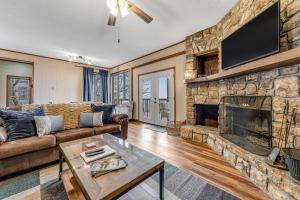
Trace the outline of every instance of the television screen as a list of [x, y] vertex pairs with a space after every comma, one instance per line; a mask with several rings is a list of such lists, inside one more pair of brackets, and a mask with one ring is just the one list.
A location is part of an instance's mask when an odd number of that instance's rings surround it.
[[246, 24], [238, 30], [223, 40], [221, 44], [222, 60], [222, 68], [226, 69], [248, 62], [268, 55], [273, 54], [279, 51], [279, 3], [277, 2], [253, 19]]

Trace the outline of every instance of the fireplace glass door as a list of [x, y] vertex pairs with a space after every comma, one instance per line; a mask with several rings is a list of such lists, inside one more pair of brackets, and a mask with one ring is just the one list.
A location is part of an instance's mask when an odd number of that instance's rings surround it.
[[223, 98], [220, 105], [220, 115], [221, 113], [220, 122], [220, 132], [221, 136], [234, 143], [246, 150], [250, 152], [258, 155], [265, 156], [269, 154], [272, 146], [272, 97], [264, 96], [229, 96]]
[[167, 122], [174, 119], [174, 83], [173, 74], [174, 76], [173, 70], [168, 70], [140, 76], [139, 79], [139, 117], [141, 121], [161, 126], [165, 126]]

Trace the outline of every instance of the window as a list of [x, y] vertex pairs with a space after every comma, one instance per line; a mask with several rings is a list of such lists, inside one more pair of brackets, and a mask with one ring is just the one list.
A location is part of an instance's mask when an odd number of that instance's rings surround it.
[[112, 103], [115, 104], [121, 104], [124, 102], [129, 101], [129, 86], [128, 71], [124, 71], [124, 72], [117, 73], [112, 75], [111, 77], [112, 87]]
[[97, 102], [102, 102], [103, 96], [103, 92], [102, 90], [103, 88], [101, 84], [101, 81], [99, 73], [95, 73], [94, 76], [94, 101]]

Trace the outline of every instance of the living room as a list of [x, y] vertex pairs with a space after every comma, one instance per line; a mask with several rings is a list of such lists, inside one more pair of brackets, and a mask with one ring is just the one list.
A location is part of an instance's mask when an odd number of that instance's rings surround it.
[[1, 26], [0, 39], [0, 199], [218, 199], [300, 199], [300, 101], [299, 77], [300, 57], [300, 0], [210, 0], [185, 2], [168, 0], [163, 2], [138, 0], [44, 1], [31, 0], [27, 1], [3, 0], [0, 7]]

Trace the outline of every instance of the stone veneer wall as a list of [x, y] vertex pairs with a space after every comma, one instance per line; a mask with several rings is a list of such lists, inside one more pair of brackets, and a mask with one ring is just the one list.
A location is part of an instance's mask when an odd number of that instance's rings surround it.
[[[187, 60], [186, 65], [186, 71], [185, 75], [186, 79], [196, 78], [195, 54], [199, 54], [218, 48], [220, 49], [220, 43], [222, 40], [241, 27], [247, 22], [278, 0], [240, 0], [225, 16], [218, 24], [212, 27], [196, 33], [186, 38], [186, 56]], [[300, 46], [300, 0], [280, 0], [280, 7], [281, 13], [280, 20], [281, 24], [280, 41], [280, 50], [283, 51], [294, 48]], [[219, 67], [221, 70], [221, 63]]]
[[[258, 73], [253, 73], [248, 75], [227, 79], [205, 83], [201, 83], [187, 84], [187, 124], [195, 124], [195, 112], [194, 103], [209, 104], [218, 104], [223, 96], [246, 95], [252, 96], [259, 95], [269, 95], [273, 97], [273, 133], [274, 137], [273, 144], [277, 144], [278, 133], [285, 100], [289, 102], [291, 111], [292, 107], [296, 107], [297, 116], [296, 125], [292, 127], [292, 133], [289, 138], [289, 143], [295, 147], [300, 149], [300, 118], [299, 69], [300, 65], [292, 65], [279, 68]], [[196, 78], [195, 54], [200, 54], [216, 48], [220, 48], [220, 41], [235, 31], [248, 21], [275, 2], [275, 0], [241, 0], [217, 25], [189, 36], [186, 39], [187, 59], [185, 75], [187, 79]], [[300, 0], [281, 0], [281, 39], [280, 50], [283, 51], [300, 46]], [[219, 68], [221, 71], [221, 63]]]

